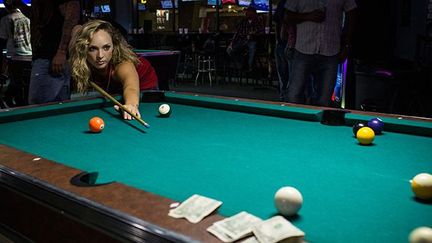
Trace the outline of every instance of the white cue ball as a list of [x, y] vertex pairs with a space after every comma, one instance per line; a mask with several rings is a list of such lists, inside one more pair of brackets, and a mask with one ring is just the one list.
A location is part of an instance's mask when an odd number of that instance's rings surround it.
[[423, 226], [415, 229], [410, 233], [409, 238], [409, 242], [412, 243], [432, 243], [432, 228]]
[[417, 175], [411, 180], [411, 184], [412, 190], [416, 196], [416, 197], [420, 199], [427, 200], [432, 199], [432, 175], [427, 173], [421, 173]]
[[161, 104], [159, 107], [158, 112], [159, 110], [159, 115], [164, 117], [168, 117], [171, 113], [171, 109], [169, 105], [167, 104]]
[[274, 197], [275, 202], [275, 206], [279, 213], [284, 216], [291, 216], [295, 215], [299, 211], [302, 206], [303, 200], [303, 198], [301, 194], [296, 188], [287, 186], [279, 189], [276, 193]]

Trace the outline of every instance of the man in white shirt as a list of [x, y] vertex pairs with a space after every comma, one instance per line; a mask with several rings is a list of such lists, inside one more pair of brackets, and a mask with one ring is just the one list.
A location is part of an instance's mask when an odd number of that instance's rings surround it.
[[[336, 80], [338, 63], [346, 58], [347, 52], [350, 47], [355, 15], [356, 4], [354, 0], [291, 0], [286, 2], [285, 7], [286, 11], [285, 20], [291, 22], [297, 23], [295, 50], [292, 60], [291, 66], [290, 83], [288, 89], [288, 102], [297, 103], [303, 103], [305, 99], [304, 95], [309, 84], [307, 82], [313, 80], [316, 92], [316, 97], [315, 104], [321, 106], [330, 106], [331, 102], [331, 98]], [[346, 33], [342, 34], [343, 26]]]

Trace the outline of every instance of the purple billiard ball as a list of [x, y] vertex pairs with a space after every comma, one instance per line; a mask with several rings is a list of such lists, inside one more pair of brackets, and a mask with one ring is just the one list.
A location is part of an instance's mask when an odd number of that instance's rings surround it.
[[371, 119], [368, 123], [368, 127], [372, 128], [374, 130], [375, 134], [381, 134], [382, 131], [384, 126], [384, 122], [379, 118], [375, 118]]

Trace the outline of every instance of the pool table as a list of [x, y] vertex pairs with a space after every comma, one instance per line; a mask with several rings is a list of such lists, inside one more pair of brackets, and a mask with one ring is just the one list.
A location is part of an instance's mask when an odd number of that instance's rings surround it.
[[142, 56], [146, 58], [152, 65], [155, 69], [159, 82], [159, 90], [170, 90], [169, 85], [171, 84], [175, 84], [176, 76], [177, 75], [180, 58], [180, 51], [176, 50], [162, 50], [140, 49], [134, 49], [134, 51], [138, 56]]
[[[65, 239], [111, 242], [119, 241], [178, 242], [221, 242], [205, 230], [214, 222], [245, 210], [265, 220], [277, 214], [273, 200], [275, 192], [283, 186], [293, 186], [302, 193], [304, 201], [298, 215], [286, 218], [306, 233], [306, 242], [407, 242], [410, 231], [419, 226], [432, 226], [432, 202], [415, 199], [409, 181], [420, 172], [432, 173], [432, 123], [430, 119], [306, 106], [284, 103], [176, 92], [151, 92], [142, 94], [140, 109], [143, 119], [151, 125], [148, 129], [136, 121], [122, 120], [109, 101], [101, 97], [82, 99], [66, 102], [4, 110], [0, 111], [0, 225], [4, 225], [10, 237], [23, 237], [43, 242]], [[184, 219], [174, 219], [167, 215], [173, 203], [183, 201], [195, 193], [224, 202], [218, 210], [197, 224], [193, 224]], [[360, 145], [353, 135], [351, 126], [357, 121], [366, 121], [373, 117], [381, 117], [385, 123], [384, 133], [376, 136], [372, 146]], [[105, 120], [105, 129], [100, 133], [88, 132], [88, 120], [97, 115]], [[171, 117], [165, 118], [158, 116], [158, 105], [168, 103], [172, 109]]]

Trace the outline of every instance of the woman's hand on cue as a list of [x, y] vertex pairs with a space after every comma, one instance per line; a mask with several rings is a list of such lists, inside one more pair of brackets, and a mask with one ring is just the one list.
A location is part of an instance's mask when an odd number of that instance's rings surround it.
[[[141, 118], [141, 116], [138, 108], [140, 107], [138, 105], [126, 104], [123, 106], [131, 112], [131, 113], [135, 115], [139, 118]], [[117, 111], [122, 112], [123, 118], [126, 120], [131, 120], [135, 118], [128, 113], [129, 112], [123, 111], [122, 111], [120, 107], [118, 105], [114, 105], [114, 107]]]

